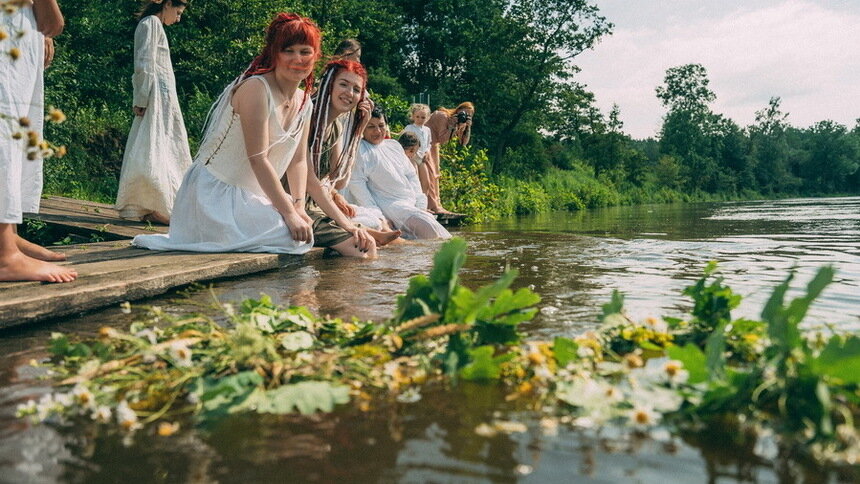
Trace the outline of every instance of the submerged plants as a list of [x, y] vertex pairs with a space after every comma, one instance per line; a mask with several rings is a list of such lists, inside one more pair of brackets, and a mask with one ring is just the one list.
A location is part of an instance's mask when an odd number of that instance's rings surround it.
[[[603, 309], [600, 325], [582, 334], [545, 341], [528, 340], [518, 326], [536, 315], [539, 297], [528, 288], [511, 289], [517, 273], [509, 270], [497, 282], [475, 290], [460, 285], [458, 274], [466, 259], [465, 241], [454, 239], [441, 246], [430, 274], [413, 276], [391, 319], [381, 322], [321, 318], [301, 307], [279, 308], [267, 296], [218, 306], [217, 315], [174, 316], [156, 307], [125, 331], [104, 327], [96, 338], [73, 339], [56, 332], [51, 339], [48, 366], [56, 391], [19, 407], [19, 415], [36, 419], [83, 418], [115, 425], [130, 432], [152, 426], [159, 435], [174, 434], [178, 420], [190, 415], [197, 422], [207, 422], [242, 412], [278, 414], [328, 412], [349, 402], [366, 411], [382, 400], [410, 403], [419, 399], [421, 386], [435, 381], [451, 385], [465, 380], [500, 385], [508, 400], [521, 399], [546, 418], [559, 417], [582, 429], [616, 426], [641, 434], [660, 427], [679, 433], [715, 426], [735, 428], [747, 435], [770, 435], [785, 451], [804, 454], [818, 461], [856, 465], [860, 456], [860, 442], [855, 422], [860, 414], [860, 336], [849, 334], [804, 333], [799, 326], [809, 306], [833, 277], [833, 269], [823, 268], [808, 285], [806, 295], [787, 302], [785, 298], [792, 276], [776, 288], [759, 321], [732, 318], [731, 313], [741, 299], [718, 276], [715, 265], [708, 265], [702, 278], [684, 292], [694, 300], [690, 318], [649, 318], [639, 323], [624, 315], [624, 297], [616, 291]], [[475, 431], [488, 433], [485, 425]]]

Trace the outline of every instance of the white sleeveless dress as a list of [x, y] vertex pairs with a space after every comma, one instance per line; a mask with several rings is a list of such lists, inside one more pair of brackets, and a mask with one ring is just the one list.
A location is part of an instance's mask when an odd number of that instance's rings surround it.
[[[168, 235], [138, 235], [131, 241], [135, 246], [156, 250], [174, 250], [204, 252], [255, 252], [305, 254], [314, 243], [293, 241], [288, 227], [261, 188], [249, 164], [239, 115], [233, 112], [231, 103], [233, 84], [222, 95], [220, 104], [216, 103], [215, 116], [192, 166], [184, 178], [176, 197]], [[307, 100], [290, 127], [286, 130], [280, 125], [269, 85], [262, 76], [254, 76], [244, 82], [263, 82], [268, 94], [270, 148], [268, 158], [279, 178], [285, 173], [295, 153], [305, 124], [310, 119], [311, 101]]]

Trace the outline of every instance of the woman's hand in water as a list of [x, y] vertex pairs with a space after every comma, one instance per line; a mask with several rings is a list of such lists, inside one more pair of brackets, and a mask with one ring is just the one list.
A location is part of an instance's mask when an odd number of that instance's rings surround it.
[[337, 207], [348, 217], [351, 218], [355, 216], [356, 212], [354, 207], [347, 202], [343, 196], [336, 191], [332, 193], [332, 200]]
[[363, 252], [367, 252], [376, 245], [376, 242], [366, 229], [362, 227], [356, 226], [346, 230], [352, 233], [356, 244], [356, 248]]
[[300, 215], [299, 211], [294, 211], [284, 217], [285, 222], [289, 229], [292, 239], [299, 242], [310, 242], [312, 239], [312, 229], [310, 219], [304, 211], [302, 210]]

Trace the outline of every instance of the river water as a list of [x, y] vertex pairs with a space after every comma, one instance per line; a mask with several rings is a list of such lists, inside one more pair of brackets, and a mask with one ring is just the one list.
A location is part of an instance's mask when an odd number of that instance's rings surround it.
[[[385, 402], [369, 413], [343, 408], [331, 415], [312, 418], [243, 416], [228, 419], [212, 429], [183, 429], [177, 437], [159, 438], [142, 431], [131, 440], [111, 430], [89, 425], [33, 426], [12, 416], [15, 406], [48, 390], [26, 362], [46, 356], [45, 345], [52, 331], [89, 334], [104, 325], [126, 328], [136, 315], [109, 309], [0, 335], [0, 482], [513, 482], [640, 482], [681, 483], [704, 482], [849, 482], [860, 477], [781, 461], [768, 446], [740, 447], [731, 435], [637, 438], [609, 433], [597, 435], [567, 428], [543, 429], [535, 412], [504, 400], [492, 386], [462, 385], [454, 389], [428, 388], [417, 404]], [[680, 291], [698, 278], [708, 261], [717, 260], [726, 283], [745, 298], [733, 315], [757, 318], [773, 287], [793, 270], [796, 274], [790, 296], [796, 296], [820, 266], [835, 265], [838, 275], [809, 312], [805, 325], [831, 324], [847, 331], [860, 331], [860, 197], [622, 207], [508, 220], [460, 229], [457, 234], [468, 240], [469, 256], [461, 279], [470, 288], [491, 282], [508, 266], [520, 270], [516, 287], [530, 286], [543, 297], [540, 314], [523, 328], [531, 340], [571, 335], [595, 326], [600, 309], [615, 288], [624, 292], [630, 316], [683, 316], [690, 306]], [[357, 261], [333, 257], [311, 258], [306, 264], [245, 278], [216, 282], [210, 290], [185, 291], [142, 302], [180, 312], [216, 297], [223, 302], [267, 294], [280, 303], [306, 305], [323, 314], [384, 320], [392, 312], [396, 295], [404, 292], [409, 276], [428, 272], [438, 243], [410, 243], [384, 249], [378, 261]], [[524, 421], [529, 431], [489, 438], [474, 434], [476, 425], [496, 418]]]

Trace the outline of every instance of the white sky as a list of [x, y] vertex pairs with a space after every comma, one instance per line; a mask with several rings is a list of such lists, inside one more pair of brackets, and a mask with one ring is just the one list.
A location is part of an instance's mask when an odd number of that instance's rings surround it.
[[789, 113], [788, 121], [796, 127], [805, 127], [829, 118], [852, 128], [860, 114], [860, 0], [595, 0], [602, 14], [615, 25], [614, 31], [593, 49], [577, 57], [574, 62], [583, 70], [577, 76], [596, 96], [598, 105], [606, 114], [614, 102], [620, 106], [624, 130], [637, 139], [658, 134], [665, 111], [655, 96], [655, 88], [661, 84], [667, 68], [690, 63], [700, 63], [706, 68], [712, 89], [717, 97], [711, 108], [744, 126], [754, 123], [754, 112], [764, 108], [772, 96], [782, 97], [782, 110]]

